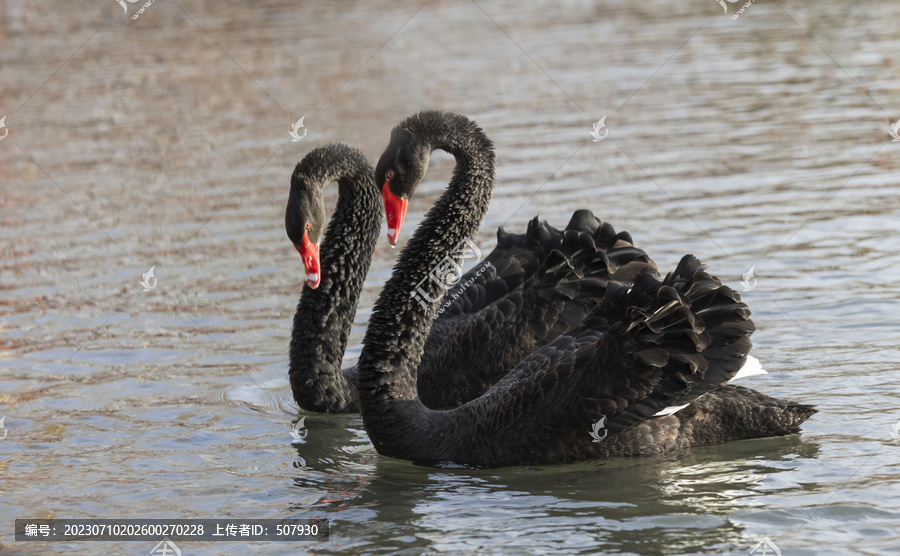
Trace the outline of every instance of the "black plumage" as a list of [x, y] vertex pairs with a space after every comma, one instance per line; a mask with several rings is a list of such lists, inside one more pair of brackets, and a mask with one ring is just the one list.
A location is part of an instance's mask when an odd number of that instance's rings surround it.
[[[482, 394], [527, 355], [580, 322], [602, 298], [608, 283], [630, 283], [639, 270], [656, 268], [644, 252], [634, 246], [628, 233], [619, 233], [587, 211], [577, 211], [562, 232], [535, 218], [522, 235], [498, 230], [498, 245], [479, 266], [464, 274], [453, 289], [437, 291], [445, 307], [432, 328], [418, 372], [418, 392], [425, 405], [434, 409], [456, 407]], [[310, 223], [309, 235], [316, 241], [321, 238], [325, 220], [324, 187], [336, 180], [339, 185], [339, 201], [321, 244], [321, 284], [315, 289], [305, 286], [295, 315], [290, 352], [290, 379], [295, 400], [303, 410], [335, 413], [359, 411], [355, 386], [356, 366], [341, 370], [341, 363], [365, 276], [369, 268], [384, 212], [371, 165], [359, 150], [336, 142], [311, 151], [298, 165], [294, 173], [286, 213], [286, 230], [293, 243], [300, 244], [306, 222]]]
[[293, 243], [299, 246], [306, 223], [310, 223], [309, 234], [314, 241], [321, 237], [325, 219], [324, 188], [335, 180], [339, 185], [339, 197], [335, 217], [330, 220], [321, 249], [321, 282], [316, 289], [304, 286], [294, 319], [291, 343], [289, 376], [294, 397], [300, 407], [308, 411], [329, 412], [356, 411], [355, 368], [345, 377], [341, 365], [366, 273], [370, 265], [383, 216], [379, 190], [374, 186], [372, 165], [359, 150], [344, 144], [333, 143], [311, 150], [297, 166], [292, 176], [290, 193], [285, 215], [286, 231]]
[[[754, 328], [748, 309], [736, 293], [706, 272], [698, 260], [689, 255], [662, 281], [652, 268], [634, 266], [633, 282], [598, 284], [602, 302], [579, 307], [586, 314], [579, 320], [576, 303], [543, 314], [567, 314], [544, 328], [578, 322], [526, 356], [488, 390], [465, 404], [445, 410], [430, 409], [417, 395], [417, 368], [430, 357], [424, 354], [440, 301], [420, 305], [409, 293], [420, 286], [428, 299], [438, 299], [442, 286], [424, 279], [463, 241], [474, 235], [488, 208], [494, 182], [492, 145], [475, 123], [460, 115], [429, 111], [413, 115], [393, 131], [390, 145], [376, 167], [376, 183], [382, 183], [388, 174], [393, 195], [410, 195], [424, 174], [431, 151], [440, 148], [455, 155], [457, 163], [449, 188], [426, 216], [395, 265], [394, 272], [377, 301], [366, 332], [357, 381], [360, 409], [369, 436], [379, 453], [427, 464], [446, 462], [484, 466], [567, 461], [595, 457], [655, 454], [699, 444], [793, 433], [815, 410], [808, 406], [777, 400], [751, 390], [727, 384], [745, 362]], [[537, 276], [549, 276], [579, 259], [551, 250]], [[488, 323], [510, 318], [517, 307], [511, 299], [512, 307], [496, 306]], [[586, 287], [561, 281], [555, 290], [561, 297]], [[671, 415], [655, 416], [662, 408], [692, 402], [688, 407]], [[492, 354], [480, 352], [469, 355], [475, 367]], [[587, 238], [575, 233], [572, 242], [587, 245]], [[535, 308], [535, 327], [540, 328], [540, 309]]]

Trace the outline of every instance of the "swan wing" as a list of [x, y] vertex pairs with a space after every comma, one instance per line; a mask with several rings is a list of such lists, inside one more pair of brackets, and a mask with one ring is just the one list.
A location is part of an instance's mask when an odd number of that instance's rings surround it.
[[477, 408], [479, 428], [484, 435], [539, 434], [549, 437], [564, 437], [567, 433], [588, 431], [591, 424], [606, 416], [606, 428], [612, 434], [624, 431], [670, 406], [687, 404], [701, 395], [724, 385], [743, 365], [750, 347], [749, 336], [753, 330], [748, 311], [731, 290], [706, 273], [698, 260], [688, 255], [662, 283], [648, 272], [639, 276], [631, 288], [611, 285], [605, 299], [579, 327], [559, 337], [529, 356], [473, 404]]
[[429, 336], [419, 374], [419, 394], [430, 407], [455, 407], [479, 396], [530, 353], [579, 324], [602, 299], [610, 281], [630, 283], [641, 270], [655, 270], [655, 265], [643, 251], [633, 246], [627, 233], [617, 234], [611, 225], [602, 222], [587, 211], [577, 211], [563, 232], [535, 218], [522, 236], [498, 231], [498, 246], [483, 263], [468, 273], [450, 293], [445, 310], [437, 320]]

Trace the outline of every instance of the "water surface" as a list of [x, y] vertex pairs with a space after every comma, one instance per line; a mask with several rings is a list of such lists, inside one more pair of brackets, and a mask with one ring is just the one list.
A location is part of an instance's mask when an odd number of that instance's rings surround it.
[[[900, 114], [897, 86], [900, 4], [889, 1], [754, 2], [736, 21], [715, 2], [622, 1], [553, 3], [423, 1], [315, 3], [159, 0], [133, 21], [115, 1], [39, 3], [7, 0], [0, 3], [0, 112], [10, 133], [0, 144], [0, 410], [8, 434], [0, 443], [0, 552], [6, 554], [95, 553], [147, 554], [148, 543], [26, 544], [12, 540], [14, 518], [328, 517], [332, 538], [324, 543], [252, 545], [260, 553], [485, 554], [745, 554], [767, 536], [787, 555], [890, 555], [899, 553], [900, 489], [896, 481], [900, 443], [889, 434], [900, 417], [898, 358], [898, 144], [887, 133]], [[454, 110], [475, 118], [496, 143], [499, 184], [477, 243], [490, 250], [497, 226], [520, 232], [536, 214], [560, 227], [581, 207], [631, 233], [665, 272], [691, 252], [733, 288], [753, 266], [758, 285], [743, 295], [755, 314], [754, 353], [771, 373], [744, 383], [772, 395], [817, 405], [819, 411], [796, 436], [706, 447], [659, 457], [486, 470], [424, 468], [377, 455], [358, 416], [306, 415], [307, 439], [292, 445], [291, 426], [300, 417], [287, 382], [287, 345], [303, 278], [301, 262], [282, 229], [292, 167], [314, 146], [338, 140], [357, 145], [376, 160], [397, 121], [424, 107]], [[346, 364], [354, 362], [372, 305], [397, 255], [383, 240], [378, 247], [351, 339]], [[409, 211], [409, 234], [450, 178], [452, 158], [438, 153]], [[248, 547], [211, 542], [181, 544], [184, 555], [231, 553]], [[609, 136], [593, 143], [591, 126], [605, 115]], [[292, 143], [287, 131], [302, 116], [308, 135]], [[154, 266], [157, 286], [145, 292], [138, 282]]]

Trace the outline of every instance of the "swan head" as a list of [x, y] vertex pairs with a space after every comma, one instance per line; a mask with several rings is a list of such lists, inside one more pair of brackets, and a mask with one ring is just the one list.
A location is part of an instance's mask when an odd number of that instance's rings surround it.
[[409, 200], [426, 173], [431, 151], [427, 145], [414, 140], [414, 136], [400, 125], [392, 130], [390, 143], [378, 161], [375, 171], [376, 184], [382, 184], [382, 193], [384, 200], [388, 231], [388, 239], [391, 245], [396, 245], [407, 210]]
[[307, 163], [315, 151], [313, 151], [298, 165], [292, 177], [290, 193], [285, 213], [285, 228], [288, 236], [301, 257], [305, 268], [306, 284], [311, 288], [317, 288], [321, 281], [321, 272], [319, 252], [319, 243], [323, 235], [326, 217], [324, 202], [324, 188], [330, 180], [328, 176], [316, 172]]

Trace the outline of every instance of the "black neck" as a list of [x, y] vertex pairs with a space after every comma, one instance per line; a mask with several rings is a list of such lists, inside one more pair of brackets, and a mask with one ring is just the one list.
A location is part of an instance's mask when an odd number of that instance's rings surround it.
[[370, 173], [361, 171], [358, 175], [338, 177], [339, 200], [320, 247], [321, 257], [321, 284], [314, 290], [305, 285], [295, 314], [290, 351], [290, 377], [292, 390], [296, 401], [304, 410], [322, 412], [341, 412], [354, 411], [357, 406], [356, 387], [345, 379], [342, 370], [342, 361], [363, 285], [379, 235], [383, 213], [380, 193]]
[[401, 442], [409, 434], [423, 434], [409, 429], [428, 426], [419, 418], [425, 407], [417, 400], [416, 371], [441, 298], [446, 290], [440, 282], [429, 278], [430, 273], [448, 258], [459, 265], [462, 260], [457, 247], [466, 240], [474, 237], [489, 207], [495, 180], [493, 145], [476, 124], [465, 117], [443, 114], [438, 118], [433, 116], [424, 121], [411, 118], [401, 125], [411, 133], [414, 141], [423, 141], [431, 150], [442, 149], [456, 156], [456, 168], [447, 190], [428, 213], [402, 253], [374, 308], [364, 341], [364, 349], [359, 361], [358, 381], [360, 408], [369, 435], [381, 453], [391, 455], [394, 438]]

